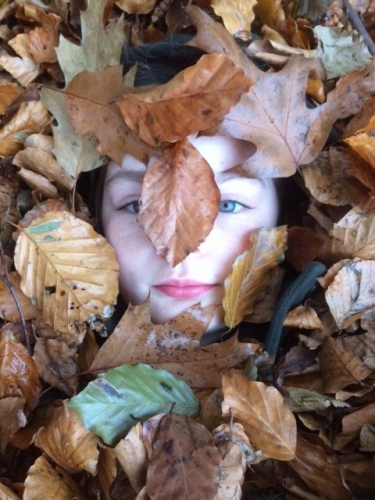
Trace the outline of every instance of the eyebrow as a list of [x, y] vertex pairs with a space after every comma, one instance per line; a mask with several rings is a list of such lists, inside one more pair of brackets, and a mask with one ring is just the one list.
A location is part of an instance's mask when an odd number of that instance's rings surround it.
[[114, 182], [118, 180], [123, 181], [131, 181], [135, 182], [142, 183], [144, 178], [145, 172], [141, 172], [136, 170], [121, 170], [117, 172], [105, 182], [105, 186], [107, 186]]
[[263, 185], [263, 180], [259, 178], [255, 178], [242, 176], [237, 172], [234, 172], [230, 170], [226, 171], [220, 172], [215, 176], [215, 179], [218, 184], [222, 184], [234, 179], [237, 180], [244, 180], [253, 182], [254, 181], [259, 184]]

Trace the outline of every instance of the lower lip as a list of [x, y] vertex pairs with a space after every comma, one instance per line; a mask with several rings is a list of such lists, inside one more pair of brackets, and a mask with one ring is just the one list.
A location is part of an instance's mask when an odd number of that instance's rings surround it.
[[161, 292], [170, 297], [181, 299], [194, 298], [198, 297], [214, 288], [214, 285], [195, 285], [179, 287], [170, 285], [161, 285], [153, 287], [157, 290]]

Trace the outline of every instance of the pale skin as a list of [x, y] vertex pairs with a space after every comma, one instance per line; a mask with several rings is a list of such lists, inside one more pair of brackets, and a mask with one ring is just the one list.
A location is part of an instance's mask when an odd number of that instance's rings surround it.
[[[181, 263], [172, 268], [165, 259], [158, 256], [153, 245], [137, 222], [138, 203], [141, 194], [142, 180], [147, 166], [129, 154], [125, 155], [121, 166], [113, 162], [109, 163], [105, 178], [102, 209], [103, 224], [105, 235], [116, 251], [120, 266], [120, 292], [125, 301], [137, 306], [150, 296], [151, 319], [156, 323], [163, 323], [173, 318], [195, 304], [201, 303], [203, 307], [210, 305], [221, 305], [224, 291], [223, 281], [231, 271], [234, 260], [248, 247], [250, 234], [255, 228], [276, 226], [278, 215], [278, 201], [274, 182], [270, 179], [252, 179], [243, 177], [238, 173], [228, 171], [241, 163], [252, 153], [251, 145], [246, 142], [220, 136], [206, 137], [196, 137], [192, 136], [188, 139], [209, 164], [214, 172], [216, 181], [221, 193], [219, 212], [213, 228], [203, 243]], [[218, 307], [217, 312], [210, 326], [210, 330], [224, 326], [222, 308]]]

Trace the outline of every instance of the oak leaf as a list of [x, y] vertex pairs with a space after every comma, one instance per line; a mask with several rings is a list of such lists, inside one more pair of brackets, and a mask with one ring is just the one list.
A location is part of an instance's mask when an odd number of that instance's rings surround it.
[[[221, 455], [219, 451], [214, 445], [212, 436], [204, 426], [184, 416], [170, 413], [162, 418], [154, 440], [147, 473], [146, 491], [153, 500], [181, 500], [192, 497], [196, 500], [205, 500], [209, 498], [216, 498], [220, 476]], [[161, 473], [164, 481], [159, 481]]]
[[143, 182], [140, 203], [140, 211], [138, 221], [155, 247], [158, 255], [165, 258], [174, 267], [182, 261], [204, 241], [212, 229], [217, 215], [220, 197], [220, 192], [215, 182], [212, 169], [200, 154], [188, 140], [184, 139], [164, 151], [163, 158], [155, 161], [147, 170]]
[[99, 453], [97, 446], [98, 442], [98, 438], [83, 426], [78, 416], [71, 410], [67, 406], [65, 401], [62, 406], [56, 409], [49, 423], [38, 431], [34, 438], [34, 444], [41, 449], [60, 466], [71, 473], [76, 473], [82, 470], [86, 471], [92, 475], [96, 475]]
[[224, 283], [225, 291], [223, 302], [223, 306], [225, 310], [225, 322], [228, 327], [232, 328], [241, 322], [246, 314], [250, 314], [256, 301], [262, 297], [270, 281], [270, 271], [275, 267], [283, 260], [286, 247], [287, 231], [287, 226], [280, 226], [276, 228], [263, 228], [252, 232], [249, 238], [251, 247], [242, 254], [235, 260], [231, 274], [226, 278]]
[[231, 415], [243, 425], [252, 446], [261, 451], [263, 459], [270, 458], [283, 461], [291, 460], [295, 457], [296, 437], [296, 422], [292, 413], [285, 404], [282, 396], [277, 389], [260, 382], [251, 381], [244, 375], [233, 372], [223, 376], [223, 388], [224, 398], [222, 409], [224, 415]]
[[320, 74], [324, 73], [320, 59], [308, 59], [297, 56], [291, 57], [281, 71], [273, 73], [265, 73], [258, 69], [241, 51], [226, 30], [197, 7], [190, 5], [185, 8], [199, 32], [188, 44], [196, 46], [210, 53], [215, 52], [228, 54], [236, 64], [239, 64], [254, 81], [248, 93], [242, 97], [240, 101], [224, 118], [220, 126], [209, 130], [208, 133], [221, 133], [252, 142], [258, 147], [256, 153], [243, 164], [256, 177], [285, 177], [293, 174], [299, 166], [307, 164], [316, 158], [322, 149], [336, 120], [352, 115], [360, 111], [364, 103], [375, 94], [374, 85], [375, 75], [365, 77], [359, 72], [350, 78], [344, 77], [340, 79], [334, 90], [328, 94], [326, 102], [311, 109], [306, 106], [306, 87], [309, 73]]
[[334, 277], [325, 294], [326, 300], [333, 316], [340, 330], [348, 327], [361, 317], [363, 313], [375, 307], [375, 296], [373, 287], [375, 276], [375, 261], [365, 260], [358, 261], [354, 260], [346, 260], [341, 268]]
[[239, 342], [236, 336], [232, 336], [228, 341], [204, 346], [200, 344], [200, 339], [208, 326], [213, 314], [214, 308], [202, 309], [198, 306], [187, 311], [172, 320], [161, 325], [151, 324], [149, 305], [145, 304], [134, 307], [130, 305], [115, 330], [101, 348], [90, 369], [95, 371], [104, 370], [124, 364], [146, 363], [154, 367], [164, 369], [186, 381], [191, 387], [210, 388], [220, 387], [221, 377], [221, 371], [241, 365], [258, 348], [252, 344]]
[[38, 402], [42, 389], [39, 379], [38, 369], [30, 354], [24, 345], [14, 339], [12, 334], [5, 331], [3, 331], [0, 338], [0, 397], [3, 398], [9, 396], [22, 397], [30, 408], [34, 408]]
[[175, 142], [183, 139], [189, 135], [207, 129], [214, 124], [238, 102], [242, 94], [247, 92], [252, 83], [251, 77], [245, 76], [242, 69], [234, 64], [230, 58], [221, 54], [203, 55], [195, 65], [181, 72], [168, 82], [150, 89], [141, 90], [134, 94], [127, 94], [118, 104], [119, 108], [128, 127], [150, 146], [158, 146], [165, 142]]
[[29, 226], [21, 231], [17, 241], [15, 253], [15, 265], [21, 276], [21, 288], [37, 307], [43, 310], [44, 319], [59, 332], [75, 331], [75, 323], [85, 321], [92, 317], [108, 318], [116, 301], [118, 292], [118, 265], [114, 250], [104, 238], [93, 230], [91, 226], [67, 212], [50, 212], [36, 220]]
[[360, 359], [345, 349], [341, 344], [331, 337], [327, 337], [323, 343], [319, 358], [325, 393], [336, 393], [348, 386], [354, 384], [358, 384], [363, 380], [370, 376], [372, 372], [364, 366]]

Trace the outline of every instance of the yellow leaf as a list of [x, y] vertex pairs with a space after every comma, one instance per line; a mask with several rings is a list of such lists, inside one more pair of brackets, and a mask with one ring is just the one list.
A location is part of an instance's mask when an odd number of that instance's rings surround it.
[[240, 31], [246, 31], [250, 33], [250, 28], [255, 16], [253, 11], [254, 7], [257, 3], [257, 0], [236, 0], [229, 2], [226, 0], [212, 0], [211, 5], [217, 15], [221, 17], [227, 30], [233, 35]]
[[40, 429], [36, 434], [34, 440], [34, 444], [40, 448], [59, 465], [71, 473], [75, 473], [84, 470], [88, 472], [92, 475], [96, 475], [99, 453], [97, 446], [98, 442], [98, 438], [84, 427], [77, 414], [68, 408], [66, 402], [62, 406], [54, 411], [53, 417], [48, 425]]
[[250, 381], [244, 375], [233, 372], [223, 376], [223, 384], [224, 400], [222, 405], [223, 415], [231, 415], [244, 426], [245, 431], [250, 440], [250, 444], [262, 452], [262, 459], [271, 458], [283, 461], [291, 460], [295, 457], [296, 439], [296, 422], [292, 412], [286, 407], [282, 396], [276, 388], [268, 386], [261, 382]]
[[118, 295], [118, 265], [114, 250], [104, 238], [93, 230], [92, 226], [66, 212], [50, 212], [34, 221], [31, 225], [22, 231], [17, 241], [15, 253], [15, 265], [21, 276], [21, 288], [37, 307], [43, 310], [44, 319], [58, 332], [66, 332], [75, 331], [75, 323], [85, 321], [92, 317], [109, 318]]
[[284, 257], [284, 252], [286, 248], [287, 230], [287, 226], [281, 226], [274, 228], [263, 228], [252, 232], [250, 236], [250, 248], [238, 257], [234, 262], [232, 272], [226, 279], [224, 283], [225, 290], [223, 302], [223, 306], [225, 310], [225, 322], [228, 327], [232, 328], [241, 322], [246, 314], [250, 314], [256, 301], [260, 300], [270, 282], [270, 271], [282, 261]]
[[366, 133], [361, 133], [351, 137], [345, 139], [345, 142], [361, 156], [365, 160], [375, 169], [375, 137], [371, 136]]
[[[24, 319], [27, 320], [34, 319], [40, 315], [40, 311], [34, 306], [32, 304], [29, 298], [24, 294], [20, 288], [20, 276], [15, 272], [11, 272], [9, 275], [11, 286], [20, 306]], [[8, 321], [20, 321], [20, 315], [15, 301], [11, 292], [3, 281], [0, 281], [0, 317]]]

